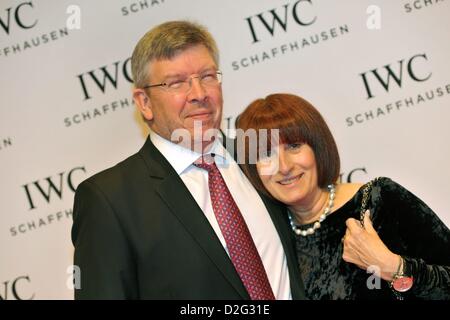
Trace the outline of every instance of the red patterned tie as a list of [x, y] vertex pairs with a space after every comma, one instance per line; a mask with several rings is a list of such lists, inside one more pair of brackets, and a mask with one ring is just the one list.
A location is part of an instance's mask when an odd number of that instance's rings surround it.
[[204, 161], [201, 163], [194, 163], [194, 165], [208, 171], [209, 190], [212, 203], [213, 210], [225, 240], [231, 260], [252, 300], [273, 300], [275, 299], [263, 265], [260, 257], [245, 221], [230, 192], [223, 178], [214, 161]]

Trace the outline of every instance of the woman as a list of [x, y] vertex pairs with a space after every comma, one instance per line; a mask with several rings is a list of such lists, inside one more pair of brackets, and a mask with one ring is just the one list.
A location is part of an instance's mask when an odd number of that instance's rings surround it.
[[[269, 146], [256, 152], [268, 155], [257, 157], [256, 165], [249, 163], [252, 156], [248, 141], [244, 141], [246, 161], [242, 166], [250, 181], [259, 189], [287, 206], [287, 213], [296, 242], [299, 263], [305, 285], [306, 294], [311, 299], [450, 299], [450, 231], [429, 207], [407, 190], [388, 178], [378, 178], [365, 185], [349, 183], [338, 183], [340, 163], [337, 147], [331, 132], [320, 114], [310, 103], [299, 97], [288, 94], [273, 94], [263, 99], [259, 99], [250, 104], [237, 120], [236, 127], [244, 131], [266, 129]], [[279, 129], [279, 144], [273, 138], [274, 129]]]

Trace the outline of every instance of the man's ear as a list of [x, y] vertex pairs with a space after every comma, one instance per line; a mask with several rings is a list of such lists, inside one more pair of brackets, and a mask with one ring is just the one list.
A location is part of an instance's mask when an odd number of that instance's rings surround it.
[[133, 90], [133, 98], [136, 105], [141, 113], [145, 119], [149, 121], [153, 119], [153, 115], [151, 102], [150, 99], [146, 93], [145, 90], [137, 88]]

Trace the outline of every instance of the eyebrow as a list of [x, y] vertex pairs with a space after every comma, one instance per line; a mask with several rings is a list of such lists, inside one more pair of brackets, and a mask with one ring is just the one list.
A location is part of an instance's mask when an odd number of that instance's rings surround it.
[[182, 78], [186, 76], [185, 75], [180, 73], [175, 73], [177, 74], [169, 74], [165, 76], [161, 79], [164, 79], [161, 81], [165, 82], [168, 81], [172, 79]]
[[[168, 80], [169, 79], [183, 77], [187, 77], [187, 74], [183, 73], [169, 73], [162, 78], [166, 80]], [[198, 74], [202, 74], [209, 71], [216, 71], [218, 70], [216, 67], [212, 66], [205, 68], [201, 70]]]

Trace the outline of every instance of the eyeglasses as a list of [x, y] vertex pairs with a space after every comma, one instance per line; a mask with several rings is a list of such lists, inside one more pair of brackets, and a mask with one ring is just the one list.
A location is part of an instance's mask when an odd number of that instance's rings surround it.
[[222, 83], [222, 71], [211, 71], [199, 75], [187, 77], [179, 78], [172, 79], [166, 82], [144, 86], [143, 89], [151, 88], [156, 87], [160, 87], [167, 91], [171, 93], [178, 94], [183, 94], [187, 93], [191, 90], [192, 86], [192, 80], [196, 78], [198, 79], [203, 88], [212, 88], [217, 86]]

